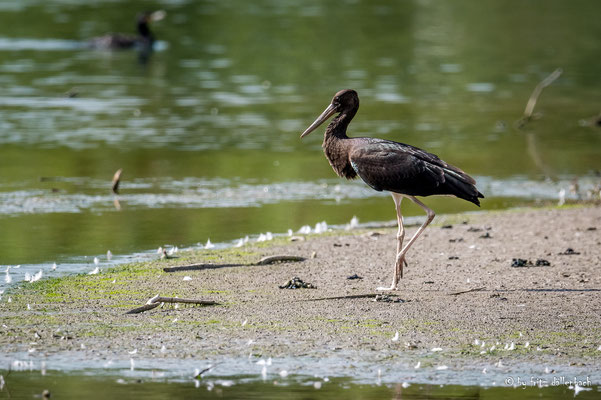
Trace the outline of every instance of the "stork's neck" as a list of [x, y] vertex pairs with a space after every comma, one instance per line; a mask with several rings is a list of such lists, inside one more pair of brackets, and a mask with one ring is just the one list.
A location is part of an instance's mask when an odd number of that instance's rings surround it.
[[355, 109], [344, 111], [334, 118], [332, 120], [329, 124], [326, 130], [324, 138], [324, 142], [330, 139], [341, 139], [348, 138], [346, 133], [349, 124], [355, 115], [357, 111], [356, 107]]
[[148, 23], [144, 21], [139, 21], [137, 27], [138, 33], [144, 38], [148, 39], [153, 40], [154, 38], [149, 28]]
[[340, 113], [331, 121], [326, 130], [322, 146], [327, 159], [337, 175], [348, 179], [352, 179], [356, 176], [356, 172], [352, 168], [348, 155], [352, 145], [353, 139], [348, 137], [346, 133], [349, 124], [356, 112], [356, 109]]

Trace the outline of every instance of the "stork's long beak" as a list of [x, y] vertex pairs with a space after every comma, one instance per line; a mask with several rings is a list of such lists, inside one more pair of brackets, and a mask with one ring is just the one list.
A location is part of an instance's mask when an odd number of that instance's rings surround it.
[[300, 137], [302, 138], [312, 132], [328, 119], [334, 114], [337, 112], [335, 108], [331, 103], [314, 122], [302, 133]]
[[152, 22], [160, 21], [161, 20], [165, 18], [167, 14], [166, 11], [162, 10], [158, 10], [151, 13], [150, 16], [149, 20]]

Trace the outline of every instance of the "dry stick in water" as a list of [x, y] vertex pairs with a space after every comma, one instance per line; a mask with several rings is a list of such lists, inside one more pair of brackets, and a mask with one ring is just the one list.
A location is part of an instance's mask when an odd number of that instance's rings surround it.
[[518, 121], [518, 127], [521, 128], [525, 126], [532, 118], [534, 108], [541, 93], [544, 88], [548, 86], [556, 80], [562, 74], [563, 70], [559, 68], [554, 71], [537, 85], [529, 99], [524, 112], [524, 117]]
[[556, 175], [553, 170], [549, 165], [545, 164], [538, 150], [538, 147], [536, 141], [536, 135], [532, 132], [526, 132], [527, 150], [535, 164], [544, 174], [546, 178], [550, 179], [554, 182], [558, 181]]
[[220, 304], [214, 301], [191, 299], [168, 297], [155, 296], [148, 301], [145, 305], [131, 310], [125, 313], [128, 314], [132, 314], [139, 313], [156, 308], [162, 303], [181, 303], [203, 305], [218, 305]]
[[112, 184], [112, 189], [113, 193], [118, 194], [119, 192], [120, 176], [121, 178], [122, 169], [118, 169], [115, 173], [113, 177]]

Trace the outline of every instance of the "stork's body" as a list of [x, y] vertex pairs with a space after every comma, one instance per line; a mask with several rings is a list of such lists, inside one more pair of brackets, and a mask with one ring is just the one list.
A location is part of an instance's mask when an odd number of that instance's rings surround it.
[[[485, 197], [475, 188], [475, 180], [458, 168], [446, 163], [435, 155], [413, 146], [397, 142], [367, 137], [349, 138], [346, 133], [348, 125], [357, 112], [360, 103], [357, 94], [354, 90], [342, 90], [335, 95], [331, 103], [317, 119], [300, 137], [307, 135], [333, 115], [339, 113], [330, 123], [325, 131], [323, 146], [324, 152], [331, 166], [340, 177], [353, 179], [359, 176], [364, 182], [377, 191], [390, 191], [394, 200], [399, 228], [397, 238], [397, 253], [392, 284], [390, 288], [377, 288], [381, 290], [392, 290], [396, 288], [403, 271], [403, 265], [407, 251], [434, 217], [435, 213], [414, 196], [451, 195], [469, 201], [479, 206], [479, 198]], [[409, 198], [427, 212], [427, 220], [403, 248], [404, 232], [403, 219], [400, 206], [403, 197]]]

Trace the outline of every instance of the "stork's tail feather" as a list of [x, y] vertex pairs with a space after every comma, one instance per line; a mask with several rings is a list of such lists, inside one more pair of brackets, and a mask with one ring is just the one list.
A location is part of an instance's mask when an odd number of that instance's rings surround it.
[[473, 203], [478, 206], [480, 206], [479, 198], [484, 198], [484, 195], [478, 191], [474, 184], [475, 182], [472, 178], [465, 174], [459, 175], [455, 173], [449, 173], [445, 170], [445, 182], [444, 187], [448, 190], [447, 194], [451, 194], [457, 197]]
[[480, 207], [480, 203], [479, 198], [484, 198], [484, 195], [478, 191], [477, 196], [470, 199], [465, 199], [475, 204]]

